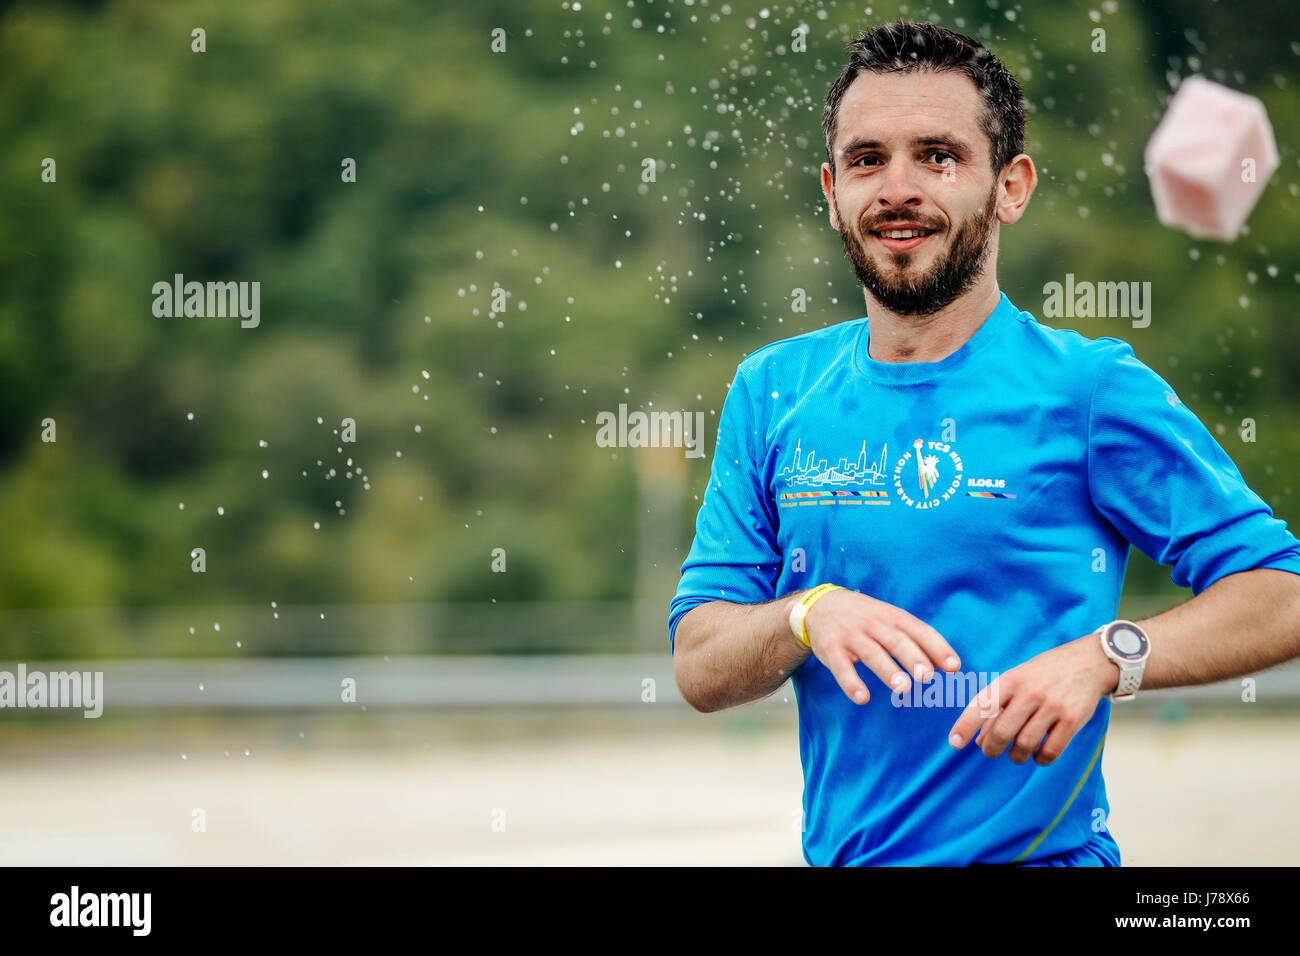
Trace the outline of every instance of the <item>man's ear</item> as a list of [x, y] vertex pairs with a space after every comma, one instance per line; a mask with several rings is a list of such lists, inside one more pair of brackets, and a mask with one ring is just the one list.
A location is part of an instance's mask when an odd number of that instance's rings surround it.
[[838, 232], [841, 228], [836, 211], [834, 200], [834, 179], [831, 166], [827, 163], [823, 163], [821, 169], [821, 185], [828, 209], [830, 222], [833, 228]]
[[1003, 224], [1013, 224], [1023, 215], [1037, 182], [1036, 170], [1032, 161], [1027, 154], [1019, 154], [1010, 161], [1003, 175], [1002, 195], [997, 207], [997, 219]]

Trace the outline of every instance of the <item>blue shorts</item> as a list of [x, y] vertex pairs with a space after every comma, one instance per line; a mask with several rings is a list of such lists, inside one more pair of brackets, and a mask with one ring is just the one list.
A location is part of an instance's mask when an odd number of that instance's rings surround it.
[[1040, 860], [1028, 861], [1018, 865], [1025, 866], [1064, 867], [1117, 867], [1121, 865], [1117, 855], [1111, 856], [1095, 843], [1089, 843], [1073, 851]]
[[1049, 867], [1121, 867], [1119, 849], [1113, 838], [1103, 832], [1082, 846], [1070, 851], [1054, 856], [1017, 863], [990, 865]]

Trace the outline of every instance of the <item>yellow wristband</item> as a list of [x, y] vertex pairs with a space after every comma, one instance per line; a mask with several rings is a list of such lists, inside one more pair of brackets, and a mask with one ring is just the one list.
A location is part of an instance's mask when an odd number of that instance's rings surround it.
[[806, 616], [811, 607], [826, 594], [834, 590], [843, 589], [840, 585], [825, 583], [814, 588], [796, 602], [791, 609], [789, 621], [792, 633], [805, 646], [811, 648], [811, 644], [806, 627]]

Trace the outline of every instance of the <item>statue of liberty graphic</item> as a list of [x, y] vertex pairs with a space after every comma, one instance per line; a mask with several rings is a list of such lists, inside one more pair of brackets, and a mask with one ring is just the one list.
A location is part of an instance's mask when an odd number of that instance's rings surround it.
[[938, 480], [938, 457], [932, 454], [922, 457], [921, 450], [924, 440], [917, 438], [913, 443], [916, 453], [918, 468], [918, 482], [924, 497], [928, 499], [930, 490], [934, 487]]

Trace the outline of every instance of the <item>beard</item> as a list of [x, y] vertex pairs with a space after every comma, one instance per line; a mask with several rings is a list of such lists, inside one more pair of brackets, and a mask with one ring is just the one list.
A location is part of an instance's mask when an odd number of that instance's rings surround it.
[[962, 223], [949, 248], [928, 272], [914, 276], [906, 275], [914, 254], [910, 251], [899, 254], [886, 251], [885, 256], [891, 261], [882, 272], [866, 251], [864, 238], [868, 233], [854, 233], [844, 228], [845, 219], [841, 215], [836, 201], [836, 212], [841, 223], [840, 236], [858, 280], [883, 307], [898, 315], [927, 316], [941, 310], [967, 291], [983, 273], [994, 225], [997, 186], [996, 181], [985, 206]]

